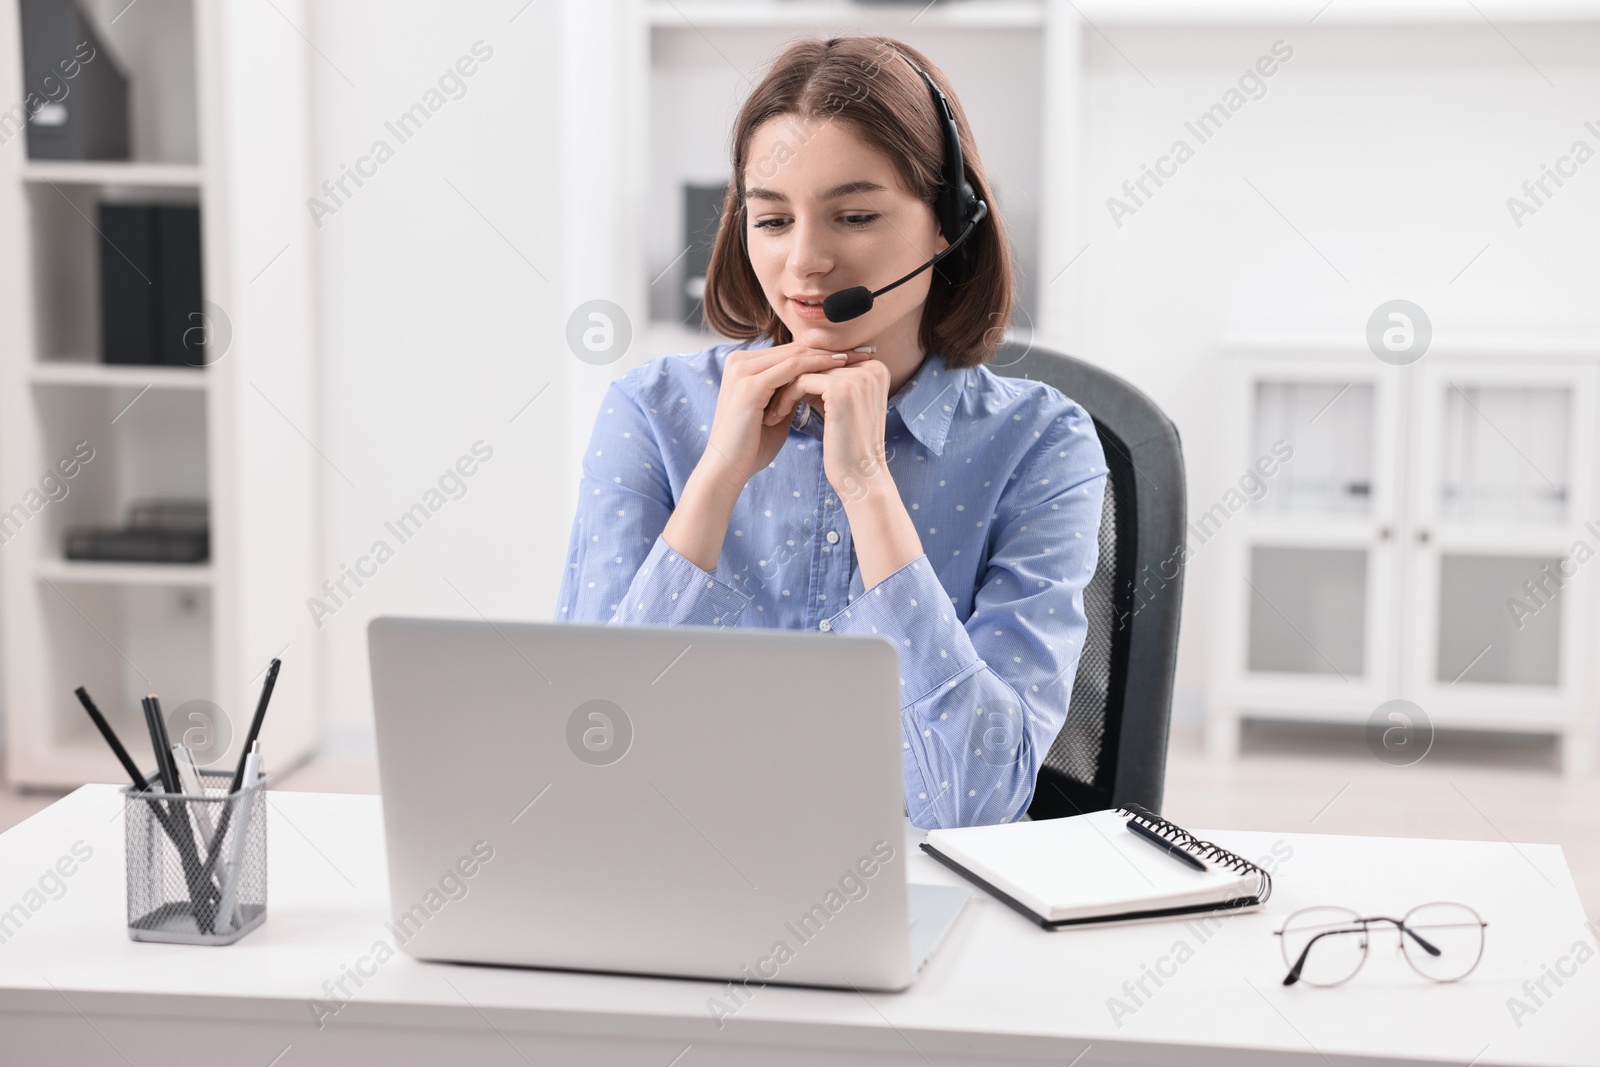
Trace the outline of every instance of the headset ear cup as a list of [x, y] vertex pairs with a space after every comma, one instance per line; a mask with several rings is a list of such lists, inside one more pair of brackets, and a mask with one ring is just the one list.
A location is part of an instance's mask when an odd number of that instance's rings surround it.
[[[966, 228], [968, 220], [976, 213], [977, 198], [968, 182], [962, 181], [959, 192], [948, 185], [941, 189], [936, 208], [942, 231], [949, 242], [953, 243]], [[952, 258], [964, 268], [969, 261], [970, 241], [956, 250]]]
[[947, 241], [954, 242], [961, 233], [967, 214], [963, 209], [965, 205], [956, 190], [947, 185], [940, 191], [939, 208], [942, 231]]

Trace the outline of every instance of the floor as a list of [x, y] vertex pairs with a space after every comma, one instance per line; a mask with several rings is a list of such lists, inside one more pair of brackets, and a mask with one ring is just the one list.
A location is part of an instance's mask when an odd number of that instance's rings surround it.
[[[1164, 815], [1189, 828], [1234, 828], [1343, 834], [1556, 843], [1562, 846], [1588, 918], [1600, 918], [1600, 771], [1570, 778], [1560, 775], [1555, 745], [1540, 739], [1487, 734], [1440, 734], [1424, 759], [1408, 767], [1390, 766], [1371, 755], [1360, 729], [1247, 722], [1238, 759], [1217, 762], [1204, 756], [1199, 723], [1178, 723], [1170, 743]], [[377, 792], [379, 778], [370, 734], [357, 731], [333, 734], [318, 757], [282, 777], [275, 788], [335, 792]], [[19, 792], [0, 785], [0, 831], [50, 804], [54, 796]]]

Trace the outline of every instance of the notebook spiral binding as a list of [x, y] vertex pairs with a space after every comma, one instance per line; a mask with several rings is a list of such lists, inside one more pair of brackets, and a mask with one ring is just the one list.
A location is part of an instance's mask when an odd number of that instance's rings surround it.
[[1256, 897], [1263, 904], [1270, 896], [1272, 891], [1272, 875], [1260, 866], [1230, 851], [1196, 837], [1186, 830], [1132, 802], [1118, 806], [1117, 810], [1144, 825], [1167, 840], [1182, 846], [1203, 859], [1213, 861], [1237, 871], [1257, 873], [1261, 881]]

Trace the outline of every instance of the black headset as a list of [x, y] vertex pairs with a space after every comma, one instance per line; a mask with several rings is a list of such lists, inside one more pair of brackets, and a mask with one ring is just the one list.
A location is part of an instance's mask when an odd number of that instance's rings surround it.
[[964, 238], [969, 221], [974, 225], [989, 213], [987, 205], [978, 198], [965, 174], [963, 154], [956, 121], [949, 102], [930, 75], [897, 50], [898, 54], [924, 79], [930, 90], [943, 133], [945, 153], [942, 184], [934, 207], [943, 234], [953, 246]]
[[[944, 151], [942, 182], [934, 207], [941, 231], [949, 243], [947, 248], [905, 276], [877, 291], [858, 286], [831, 294], [824, 300], [824, 310], [829, 321], [840, 322], [855, 318], [871, 309], [875, 297], [904, 283], [958, 249], [988, 213], [987, 203], [978, 198], [965, 174], [963, 156], [955, 117], [947, 99], [929, 74], [896, 49], [896, 53], [921, 76], [928, 86], [943, 133]], [[747, 206], [741, 196], [739, 227], [742, 246], [748, 260], [748, 229]]]

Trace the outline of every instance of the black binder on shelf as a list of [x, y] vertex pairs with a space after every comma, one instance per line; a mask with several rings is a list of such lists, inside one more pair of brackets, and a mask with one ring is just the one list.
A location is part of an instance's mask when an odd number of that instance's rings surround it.
[[727, 192], [728, 182], [711, 184], [686, 183], [683, 187], [685, 239], [688, 249], [683, 260], [684, 277], [680, 321], [700, 326], [703, 322], [703, 294], [713, 246]]
[[[1204, 840], [1132, 803], [1124, 807], [1064, 818], [930, 831], [922, 850], [1045, 929], [1254, 909], [1264, 904], [1272, 890], [1271, 874], [1258, 865]], [[1177, 849], [1203, 862], [1204, 872], [1190, 867], [1128, 831], [1128, 822], [1137, 822]]]
[[205, 359], [202, 342], [210, 333], [203, 325], [200, 220], [198, 206], [162, 205], [156, 210], [155, 225], [159, 280], [157, 285], [155, 323], [157, 361], [169, 365], [202, 365]]
[[102, 361], [112, 364], [204, 365], [201, 245], [199, 210], [197, 205], [116, 203], [103, 202], [99, 205], [102, 342]]
[[129, 158], [128, 81], [74, 0], [21, 0], [19, 12], [23, 42], [24, 100], [29, 114], [27, 128], [28, 157], [41, 160], [120, 160]]
[[153, 205], [100, 203], [99, 208], [102, 345], [102, 360], [109, 364], [153, 364], [160, 361], [156, 358], [156, 301], [153, 294], [157, 275]]

